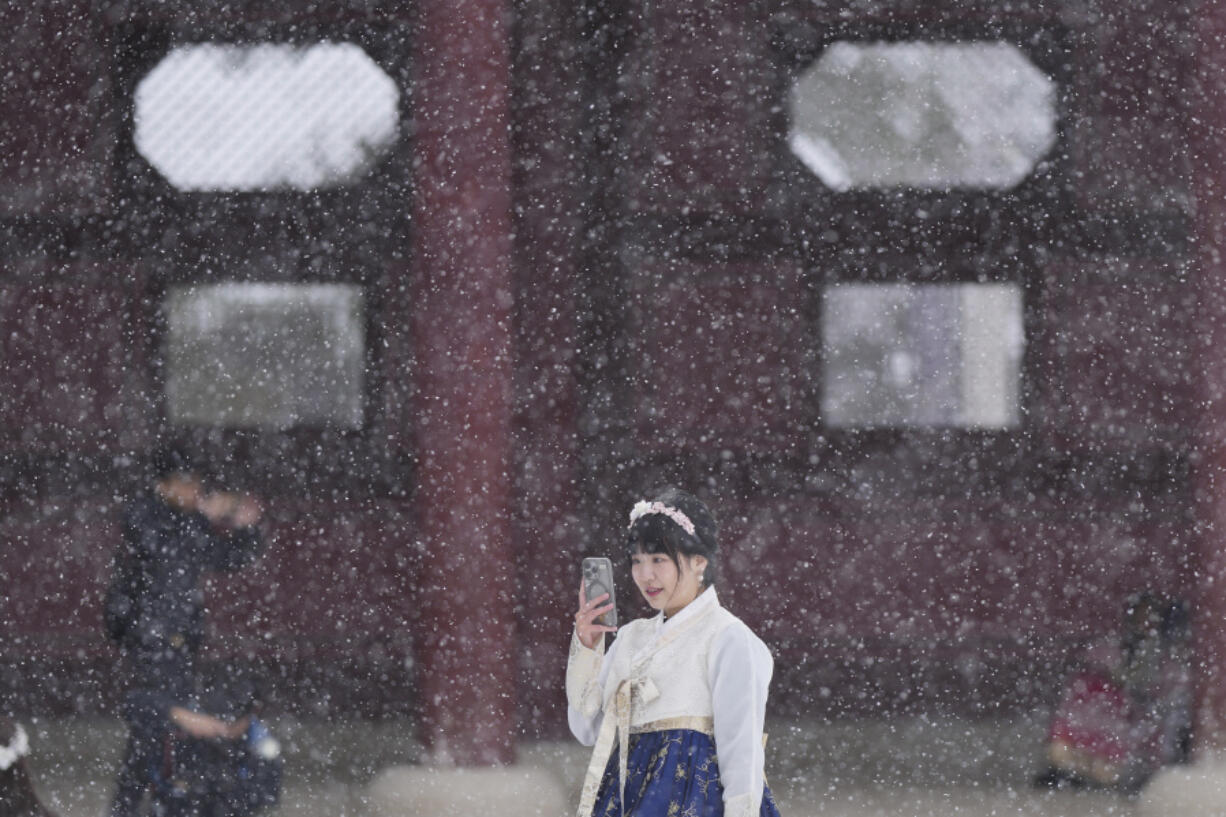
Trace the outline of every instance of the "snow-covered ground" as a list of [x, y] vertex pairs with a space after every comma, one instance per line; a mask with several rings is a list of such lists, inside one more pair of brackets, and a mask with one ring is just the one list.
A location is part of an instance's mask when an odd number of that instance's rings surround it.
[[[1134, 817], [1141, 814], [1137, 802], [1108, 792], [1034, 791], [1029, 782], [1039, 766], [1045, 714], [993, 720], [927, 717], [768, 723], [767, 773], [784, 817]], [[286, 778], [281, 805], [268, 817], [366, 817], [369, 782], [384, 768], [415, 762], [420, 756], [410, 724], [398, 722], [303, 722], [284, 719], [271, 724], [286, 748]], [[31, 722], [31, 769], [47, 804], [64, 817], [102, 817], [123, 742], [123, 725], [111, 719], [59, 719]], [[521, 743], [519, 764], [554, 774], [572, 802], [587, 760], [587, 750], [569, 741]]]

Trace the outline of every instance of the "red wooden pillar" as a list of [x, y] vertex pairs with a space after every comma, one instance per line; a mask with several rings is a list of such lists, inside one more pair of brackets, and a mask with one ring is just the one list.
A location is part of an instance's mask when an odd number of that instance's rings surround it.
[[1199, 422], [1196, 433], [1194, 462], [1199, 589], [1194, 619], [1199, 695], [1197, 735], [1200, 747], [1226, 747], [1226, 350], [1226, 247], [1226, 1], [1212, 0], [1200, 7], [1196, 72], [1189, 94], [1193, 175], [1196, 200], [1196, 256], [1194, 260], [1198, 311], [1192, 337], [1198, 351]]
[[423, 554], [419, 590], [422, 606], [416, 642], [423, 722], [422, 737], [437, 762], [467, 765], [509, 763], [514, 755], [515, 662], [509, 508], [512, 393], [511, 346], [511, 185], [508, 121], [509, 50], [507, 8], [503, 0], [423, 0], [419, 9], [412, 104], [416, 123], [413, 222], [413, 313], [415, 414], [411, 417], [419, 466], [415, 501]]

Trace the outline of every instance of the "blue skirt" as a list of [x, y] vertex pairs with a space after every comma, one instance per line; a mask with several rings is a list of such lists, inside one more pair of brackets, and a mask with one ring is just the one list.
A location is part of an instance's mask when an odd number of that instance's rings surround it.
[[[678, 729], [630, 735], [625, 790], [626, 804], [624, 814], [628, 817], [721, 817], [724, 813], [722, 788], [713, 738], [701, 732], [685, 729]], [[619, 817], [619, 757], [616, 745], [604, 772], [593, 810], [593, 817]], [[764, 788], [759, 817], [781, 817], [768, 787]]]

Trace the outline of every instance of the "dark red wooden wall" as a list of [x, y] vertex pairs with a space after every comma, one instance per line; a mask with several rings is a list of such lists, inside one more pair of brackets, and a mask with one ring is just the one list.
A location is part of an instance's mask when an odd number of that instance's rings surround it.
[[[415, 416], [422, 379], [420, 297], [430, 264], [414, 231], [424, 229], [419, 184], [422, 166], [446, 162], [457, 192], [501, 172], [512, 231], [489, 223], [496, 258], [510, 258], [511, 337], [508, 500], [510, 596], [522, 728], [556, 732], [575, 562], [584, 554], [615, 552], [625, 511], [643, 489], [660, 481], [681, 482], [712, 501], [725, 526], [726, 601], [778, 651], [780, 711], [859, 712], [918, 706], [995, 708], [1043, 701], [1077, 646], [1112, 628], [1125, 595], [1145, 587], [1199, 597], [1194, 463], [1199, 425], [1196, 249], [1192, 123], [1204, 101], [1190, 3], [1153, 1], [1110, 11], [1088, 3], [980, 3], [637, 2], [484, 4], [505, 13], [508, 130], [507, 156], [447, 158], [445, 131], [414, 139], [417, 71], [435, 52], [462, 53], [439, 18], [393, 4], [318, 4], [309, 16], [256, 3], [222, 6], [75, 2], [8, 7], [0, 70], [0, 544], [4, 548], [0, 684], [33, 707], [107, 708], [114, 699], [113, 656], [96, 623], [120, 502], [138, 486], [138, 464], [160, 437], [183, 436], [232, 480], [269, 498], [271, 549], [255, 571], [212, 588], [216, 654], [256, 661], [282, 679], [285, 705], [379, 712], [412, 709], [415, 641], [436, 628], [418, 590], [444, 564], [417, 536], [425, 499]], [[170, 192], [130, 147], [131, 87], [159, 49], [192, 33], [278, 39], [300, 30], [361, 41], [403, 86], [405, 137], [369, 183], [329, 197], [193, 197]], [[791, 81], [828, 41], [878, 39], [1004, 39], [1018, 44], [1060, 87], [1058, 147], [1037, 177], [1006, 193], [831, 193], [786, 150], [786, 94]], [[280, 278], [358, 281], [368, 295], [372, 358], [367, 426], [359, 432], [249, 433], [168, 425], [159, 393], [158, 301], [170, 283], [217, 278], [255, 254], [279, 260]], [[820, 415], [819, 297], [825, 285], [852, 280], [1012, 280], [1024, 288], [1027, 338], [1023, 421], [1018, 431], [849, 431], [826, 428]], [[434, 101], [501, 75], [489, 65], [456, 75]]]

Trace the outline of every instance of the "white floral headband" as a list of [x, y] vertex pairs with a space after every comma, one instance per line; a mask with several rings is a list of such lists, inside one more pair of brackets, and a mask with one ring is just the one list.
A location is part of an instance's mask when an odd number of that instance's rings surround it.
[[17, 724], [14, 736], [8, 745], [0, 746], [0, 771], [5, 771], [12, 767], [15, 762], [28, 753], [29, 746], [27, 735], [21, 726]]
[[633, 507], [630, 513], [630, 522], [628, 527], [633, 525], [641, 516], [653, 514], [661, 514], [671, 519], [690, 535], [695, 536], [695, 528], [692, 522], [684, 513], [677, 509], [658, 502], [639, 501]]

